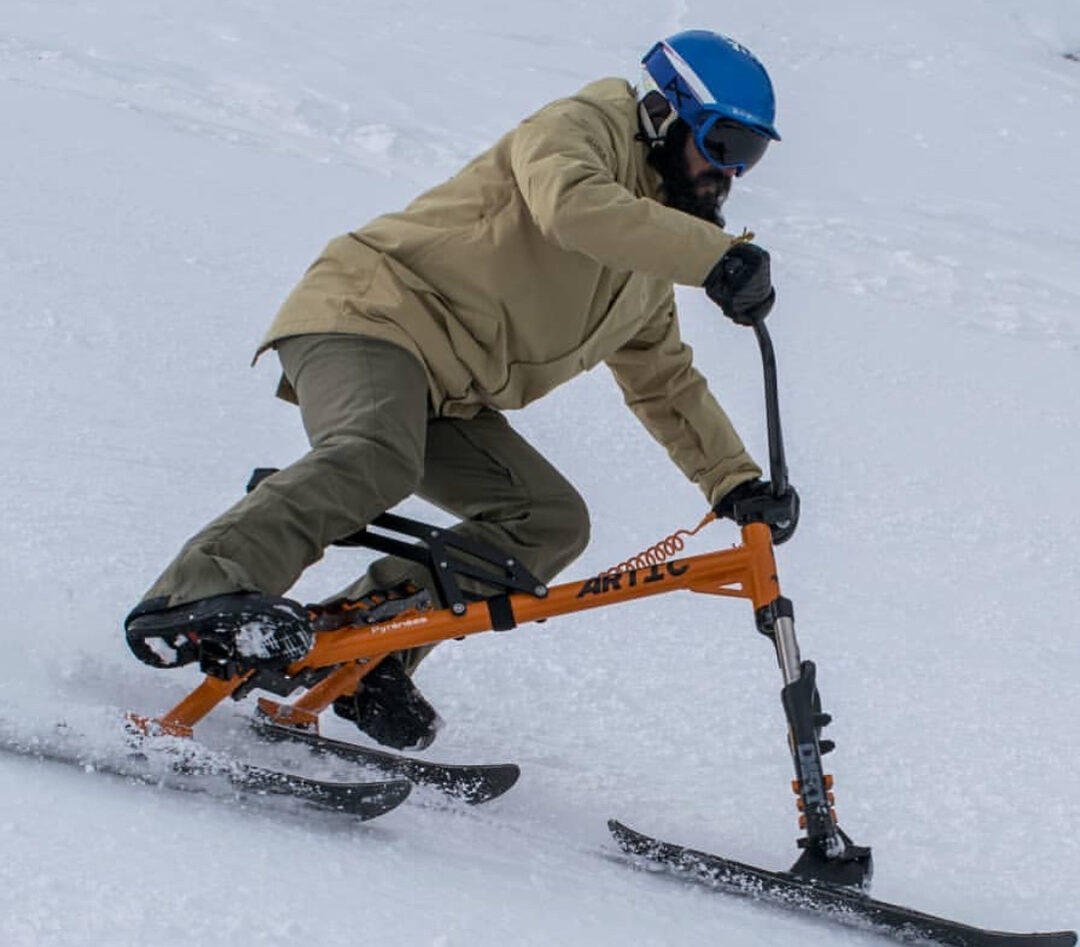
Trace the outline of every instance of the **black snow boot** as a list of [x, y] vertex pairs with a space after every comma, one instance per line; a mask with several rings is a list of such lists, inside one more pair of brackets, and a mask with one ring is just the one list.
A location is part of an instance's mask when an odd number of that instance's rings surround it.
[[129, 647], [140, 660], [157, 668], [175, 668], [198, 661], [206, 673], [224, 677], [259, 667], [283, 667], [303, 657], [313, 645], [314, 637], [306, 608], [293, 600], [251, 592], [238, 592], [219, 595], [171, 607], [167, 605], [167, 598], [159, 597], [141, 602], [125, 619], [125, 629]]
[[435, 710], [415, 686], [397, 656], [388, 656], [366, 675], [355, 693], [335, 700], [332, 706], [335, 714], [354, 723], [363, 732], [379, 743], [400, 750], [422, 750], [432, 743], [443, 722]]

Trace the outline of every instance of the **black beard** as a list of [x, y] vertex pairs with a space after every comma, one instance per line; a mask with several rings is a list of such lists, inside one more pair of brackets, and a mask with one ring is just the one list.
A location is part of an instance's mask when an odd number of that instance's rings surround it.
[[718, 175], [713, 180], [716, 188], [702, 195], [687, 173], [685, 154], [686, 143], [689, 136], [689, 127], [683, 121], [676, 121], [669, 131], [663, 143], [650, 149], [647, 159], [650, 165], [661, 175], [663, 183], [663, 204], [712, 223], [722, 228], [726, 225], [722, 213], [722, 207], [730, 192], [731, 182], [727, 176]]
[[725, 178], [722, 184], [718, 182], [717, 189], [701, 194], [683, 172], [681, 179], [665, 180], [665, 205], [687, 213], [723, 228], [726, 222], [722, 214], [722, 206], [730, 191], [730, 181]]

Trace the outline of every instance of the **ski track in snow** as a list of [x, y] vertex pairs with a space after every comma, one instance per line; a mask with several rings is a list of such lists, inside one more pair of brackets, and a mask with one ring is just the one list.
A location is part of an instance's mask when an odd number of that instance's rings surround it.
[[[782, 143], [734, 190], [727, 217], [772, 250], [780, 301], [772, 318], [791, 471], [805, 502], [799, 536], [778, 553], [785, 590], [795, 601], [803, 653], [817, 661], [825, 708], [832, 713], [839, 814], [849, 833], [875, 847], [877, 896], [983, 925], [1015, 929], [1076, 927], [1080, 851], [1072, 763], [1078, 756], [1076, 599], [1080, 518], [1070, 488], [1079, 465], [1080, 195], [1074, 174], [1080, 118], [1080, 12], [1073, 0], [916, 2], [885, 8], [844, 0], [798, 9], [776, 0], [721, 11], [700, 2], [549, 4], [541, 11], [472, 0], [437, 8], [417, 0], [363, 5], [193, 0], [181, 14], [155, 4], [12, 0], [0, 10], [0, 103], [6, 160], [0, 175], [0, 288], [6, 331], [0, 383], [4, 560], [0, 590], [12, 605], [0, 624], [6, 657], [0, 720], [28, 735], [73, 720], [104, 750], [124, 709], [157, 712], [177, 702], [198, 678], [140, 667], [121, 645], [120, 619], [188, 534], [239, 496], [252, 466], [288, 464], [305, 446], [294, 409], [272, 400], [276, 366], [245, 367], [274, 309], [327, 239], [403, 202], [450, 173], [532, 109], [601, 75], [636, 77], [636, 59], [659, 35], [698, 24], [728, 31], [762, 55], [777, 85]], [[874, 940], [627, 868], [606, 837], [605, 819], [772, 868], [794, 860], [795, 817], [775, 661], [743, 602], [673, 595], [441, 647], [418, 678], [448, 722], [431, 758], [521, 762], [523, 778], [510, 794], [481, 809], [445, 805], [424, 794], [370, 825], [135, 786], [41, 761], [0, 757], [0, 942], [12, 945], [350, 944], [501, 945], [595, 944], [870, 945]], [[567, 576], [589, 576], [702, 516], [702, 501], [625, 409], [611, 379], [600, 369], [512, 419], [584, 493], [594, 516], [593, 544]], [[753, 452], [764, 458], [760, 371], [752, 340], [719, 320], [697, 290], [679, 289], [685, 337]], [[250, 748], [247, 702], [220, 707], [199, 729], [206, 745], [331, 778], [356, 772], [288, 748]], [[362, 553], [334, 549], [293, 591], [303, 601], [346, 584], [366, 562]], [[692, 542], [690, 553], [730, 544], [734, 531], [714, 526]], [[446, 518], [413, 500], [405, 515]]]

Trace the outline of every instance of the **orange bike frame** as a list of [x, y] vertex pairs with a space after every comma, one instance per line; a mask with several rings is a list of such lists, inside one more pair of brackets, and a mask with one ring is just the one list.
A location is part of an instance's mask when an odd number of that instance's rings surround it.
[[[741, 527], [742, 542], [733, 548], [554, 586], [542, 597], [521, 593], [510, 595], [508, 599], [515, 623], [533, 622], [586, 609], [604, 607], [648, 596], [681, 590], [749, 599], [757, 612], [779, 599], [780, 591], [769, 527], [757, 522]], [[317, 633], [314, 648], [301, 660], [285, 669], [290, 678], [310, 669], [334, 668], [291, 705], [260, 699], [260, 708], [278, 723], [317, 728], [318, 715], [338, 697], [353, 692], [361, 678], [389, 653], [493, 630], [494, 623], [488, 605], [484, 601], [470, 604], [460, 616], [447, 609], [404, 612], [385, 621]], [[156, 720], [136, 720], [141, 726], [176, 735], [190, 735], [193, 726], [221, 701], [238, 691], [254, 671], [225, 680], [209, 676], [181, 702]]]

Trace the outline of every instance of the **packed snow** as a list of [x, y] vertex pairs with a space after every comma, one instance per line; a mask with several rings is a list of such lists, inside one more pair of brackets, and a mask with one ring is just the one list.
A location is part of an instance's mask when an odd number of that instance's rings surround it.
[[[0, 8], [0, 257], [3, 600], [0, 712], [4, 733], [47, 733], [60, 720], [103, 745], [122, 711], [163, 712], [200, 680], [196, 670], [152, 671], [126, 651], [120, 621], [186, 537], [238, 497], [253, 466], [286, 465], [307, 447], [295, 408], [274, 400], [275, 359], [248, 362], [275, 309], [326, 241], [442, 180], [532, 110], [603, 75], [636, 79], [639, 57], [656, 39], [683, 28], [708, 27], [734, 35], [767, 63], [777, 89], [782, 140], [736, 188], [726, 208], [729, 230], [751, 229], [772, 253], [779, 300], [772, 317], [791, 474], [804, 499], [799, 535], [777, 553], [805, 657], [814, 658], [838, 750], [830, 757], [843, 827], [876, 854], [876, 896], [986, 926], [1030, 931], [1080, 924], [1080, 726], [1080, 513], [1074, 484], [1080, 463], [1080, 5], [1074, 0], [909, 0], [904, 4], [601, 0], [518, 5], [482, 0], [261, 1], [6, 0]], [[417, 678], [448, 724], [426, 757], [456, 761], [519, 761], [524, 775], [512, 793], [479, 809], [443, 805], [423, 794], [374, 823], [191, 796], [0, 754], [0, 942], [6, 945], [464, 945], [871, 945], [876, 939], [630, 868], [604, 827], [610, 816], [670, 840], [780, 869], [795, 860], [796, 817], [775, 658], [743, 602], [679, 593], [441, 646]], [[625, 409], [610, 374], [600, 367], [510, 420], [577, 485], [593, 512], [593, 544], [563, 578], [588, 577], [702, 517], [705, 502]], [[755, 455], [766, 460], [759, 362], [752, 335], [724, 320], [700, 290], [679, 290], [684, 336]], [[297, 752], [250, 746], [251, 700], [220, 706], [197, 731], [207, 745], [323, 775], [350, 775]], [[369, 561], [363, 552], [334, 549], [292, 592], [307, 601], [339, 588]], [[718, 524], [690, 542], [693, 554], [736, 542], [735, 528]], [[400, 510], [445, 521], [420, 501]], [[330, 735], [354, 738], [343, 721], [327, 721]]]

